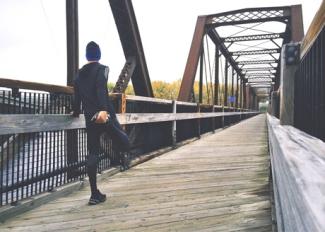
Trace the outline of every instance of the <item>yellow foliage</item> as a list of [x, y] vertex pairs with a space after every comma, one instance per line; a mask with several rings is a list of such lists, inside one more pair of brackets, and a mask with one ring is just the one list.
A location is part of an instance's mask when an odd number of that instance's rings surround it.
[[152, 84], [153, 91], [156, 98], [166, 99], [173, 100], [177, 99], [180, 86], [181, 82], [181, 80], [178, 80], [170, 83], [162, 81], [153, 81]]
[[126, 89], [125, 92], [126, 95], [135, 95], [134, 92], [133, 85], [131, 84], [129, 84]]
[[[152, 86], [155, 98], [174, 100], [176, 100], [178, 96], [179, 91], [181, 84], [181, 79], [171, 82], [160, 81], [158, 80], [152, 81]], [[213, 90], [211, 90], [211, 85], [212, 84], [208, 83], [209, 91], [209, 95], [208, 92], [207, 87], [204, 83], [202, 90], [203, 90], [202, 102], [206, 104], [212, 104], [214, 97], [214, 85], [212, 85]], [[219, 86], [218, 103], [219, 105], [223, 105], [224, 99], [224, 85], [221, 83]], [[197, 81], [196, 80], [193, 86], [194, 94], [196, 102], [200, 101], [199, 100], [199, 82]], [[130, 83], [127, 88], [125, 92], [125, 94], [130, 95], [134, 95], [134, 90], [132, 84], [133, 83]], [[228, 96], [232, 95], [231, 94], [231, 85], [229, 85], [228, 88]], [[112, 83], [108, 83], [109, 89], [112, 89], [114, 85]], [[234, 85], [234, 94], [236, 90], [236, 85]]]

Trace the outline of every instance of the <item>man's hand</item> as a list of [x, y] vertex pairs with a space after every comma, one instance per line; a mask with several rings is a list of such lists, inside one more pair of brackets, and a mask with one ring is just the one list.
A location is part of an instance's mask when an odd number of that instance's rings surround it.
[[79, 113], [78, 113], [74, 111], [71, 113], [72, 118], [73, 117], [79, 117]]
[[107, 112], [105, 111], [100, 111], [98, 114], [97, 118], [96, 119], [95, 123], [102, 124], [107, 122], [108, 116]]

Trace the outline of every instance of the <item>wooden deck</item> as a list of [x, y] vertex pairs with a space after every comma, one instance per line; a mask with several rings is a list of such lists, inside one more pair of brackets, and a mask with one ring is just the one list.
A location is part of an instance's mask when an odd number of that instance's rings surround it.
[[259, 115], [229, 128], [177, 149], [133, 168], [125, 172], [103, 180], [99, 184], [100, 189], [110, 196], [106, 202], [97, 206], [88, 206], [89, 191], [88, 187], [23, 214], [0, 225], [0, 231], [100, 231], [187, 231], [272, 231], [269, 183], [269, 158], [267, 150], [267, 131], [265, 115]]

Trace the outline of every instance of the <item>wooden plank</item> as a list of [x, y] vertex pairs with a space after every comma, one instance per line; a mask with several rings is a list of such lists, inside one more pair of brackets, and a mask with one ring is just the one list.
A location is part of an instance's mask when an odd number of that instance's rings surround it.
[[273, 181], [273, 186], [275, 193], [276, 213], [278, 224], [278, 231], [324, 231], [325, 225], [325, 209], [324, 207], [325, 203], [324, 190], [325, 182], [324, 178], [325, 174], [325, 161], [324, 156], [325, 146], [324, 142], [301, 131], [291, 126], [281, 126], [278, 119], [268, 115], [268, 120], [270, 143], [270, 149], [272, 165]]
[[197, 105], [197, 103], [189, 102], [180, 101], [176, 101], [177, 105], [190, 106], [196, 107]]
[[130, 95], [126, 95], [126, 99], [129, 101], [135, 101], [155, 103], [166, 104], [172, 104], [172, 100], [168, 100], [164, 99], [155, 98], [140, 96]]
[[[229, 128], [186, 145], [110, 178], [104, 179], [97, 184], [102, 192], [108, 193], [108, 201], [95, 207], [86, 206], [89, 196], [89, 188], [87, 188], [42, 206], [37, 209], [16, 217], [0, 225], [0, 231], [145, 231], [259, 231], [271, 231], [272, 226], [268, 176], [269, 168], [269, 158], [267, 154], [265, 115], [260, 115]], [[257, 141], [251, 141], [251, 133], [256, 133]]]
[[45, 84], [40, 83], [32, 82], [17, 80], [8, 79], [4, 78], [0, 78], [0, 87], [13, 88], [23, 89], [34, 90], [43, 91], [53, 93], [58, 93], [73, 94], [73, 92], [74, 92], [72, 87], [55, 85]]
[[308, 29], [307, 33], [304, 38], [302, 42], [301, 49], [301, 58], [306, 55], [309, 50], [313, 44], [319, 34], [325, 25], [325, 1], [323, 0], [321, 4], [319, 9], [315, 15]]
[[[85, 128], [85, 121], [83, 115], [78, 118], [74, 118], [69, 115], [59, 115], [39, 114], [35, 115], [29, 114], [0, 114], [0, 135], [24, 133], [40, 132], [45, 131], [52, 131], [76, 129]], [[117, 117], [119, 121], [122, 125], [135, 124], [150, 123], [171, 121], [180, 120], [187, 120], [201, 118], [207, 118], [229, 116], [244, 114], [256, 114], [256, 112], [248, 112], [242, 113], [238, 112], [220, 113], [178, 113], [177, 114], [171, 113], [132, 113], [118, 114]]]
[[72, 129], [85, 128], [85, 124], [84, 117], [74, 118], [69, 115], [46, 115], [18, 114], [14, 115], [8, 114], [10, 115], [0, 114], [0, 135], [11, 134], [27, 133], [47, 131], [54, 131], [68, 129]]

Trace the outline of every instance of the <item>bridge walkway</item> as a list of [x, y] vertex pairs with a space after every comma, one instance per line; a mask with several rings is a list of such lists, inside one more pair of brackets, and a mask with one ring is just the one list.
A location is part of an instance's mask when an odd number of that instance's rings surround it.
[[43, 205], [35, 209], [11, 219], [0, 225], [0, 231], [134, 231], [229, 231], [272, 231], [269, 179], [269, 159], [267, 147], [267, 131], [265, 115], [258, 115], [226, 129], [181, 147], [126, 171], [102, 180], [99, 184], [100, 190], [108, 194], [108, 199], [105, 203], [95, 206], [88, 206], [89, 191], [88, 187], [64, 197]]

